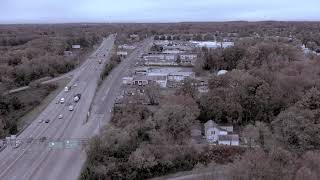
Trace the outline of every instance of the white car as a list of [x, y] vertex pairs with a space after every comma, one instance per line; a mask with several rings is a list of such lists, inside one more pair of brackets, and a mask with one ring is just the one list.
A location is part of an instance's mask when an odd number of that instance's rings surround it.
[[64, 90], [64, 92], [68, 92], [69, 91], [69, 87], [65, 87]]
[[73, 86], [76, 87], [78, 86], [76, 82]]
[[43, 119], [39, 119], [38, 122], [38, 123], [42, 123], [44, 120]]
[[58, 119], [62, 119], [63, 117], [63, 115], [61, 113], [58, 117]]
[[21, 145], [21, 141], [20, 140], [16, 140], [15, 145], [13, 147], [15, 150], [17, 148]]
[[61, 104], [65, 103], [65, 98], [61, 98], [60, 101]]
[[67, 108], [69, 108], [69, 111], [73, 111], [74, 110], [74, 106], [72, 105], [71, 105]]

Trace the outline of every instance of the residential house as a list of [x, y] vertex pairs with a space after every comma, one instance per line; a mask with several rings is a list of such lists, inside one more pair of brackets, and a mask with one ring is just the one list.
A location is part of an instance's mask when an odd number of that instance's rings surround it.
[[227, 135], [228, 133], [227, 131], [220, 128], [219, 127], [215, 122], [212, 121], [214, 120], [210, 120], [204, 124], [205, 129], [204, 129], [205, 131], [205, 135], [208, 142], [213, 143], [218, 141], [219, 139], [219, 135]]
[[204, 124], [205, 137], [209, 143], [212, 143], [224, 145], [238, 146], [239, 144], [239, 137], [237, 134], [233, 134], [233, 127], [231, 126], [221, 126], [217, 125], [214, 121], [210, 120]]

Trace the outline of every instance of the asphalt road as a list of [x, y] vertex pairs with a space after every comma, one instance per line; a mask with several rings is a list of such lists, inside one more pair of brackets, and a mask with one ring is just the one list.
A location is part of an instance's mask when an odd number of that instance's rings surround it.
[[[55, 101], [50, 103], [49, 105], [40, 115], [18, 138], [31, 138], [38, 139], [44, 137], [52, 140], [44, 143], [34, 144], [22, 144], [19, 148], [15, 149], [8, 147], [0, 153], [0, 179], [3, 180], [9, 179], [14, 180], [30, 179], [35, 180], [76, 180], [86, 159], [86, 152], [79, 146], [79, 142], [76, 142], [74, 147], [66, 148], [60, 148], [61, 143], [67, 144], [67, 140], [72, 141], [79, 138], [89, 138], [98, 133], [101, 126], [107, 123], [111, 116], [110, 108], [112, 109], [114, 101], [121, 85], [121, 78], [126, 75], [131, 64], [135, 62], [136, 57], [145, 50], [146, 46], [150, 45], [151, 39], [144, 40], [137, 49], [119, 64], [102, 84], [97, 92], [97, 82], [104, 65], [108, 62], [109, 52], [114, 43], [115, 36], [112, 35], [105, 39], [99, 48], [74, 74], [73, 78], [68, 86], [77, 85], [77, 87], [72, 87], [71, 92], [60, 92]], [[73, 96], [78, 93], [82, 94], [80, 101], [74, 104], [74, 111], [69, 111], [67, 104], [72, 102]], [[65, 104], [55, 104], [62, 97], [66, 99]], [[50, 119], [50, 123], [38, 123], [40, 119]], [[59, 114], [63, 114], [63, 119], [58, 119]], [[97, 59], [102, 59], [103, 63], [99, 64]], [[50, 148], [51, 142], [56, 143]], [[91, 115], [87, 118], [89, 110]]]

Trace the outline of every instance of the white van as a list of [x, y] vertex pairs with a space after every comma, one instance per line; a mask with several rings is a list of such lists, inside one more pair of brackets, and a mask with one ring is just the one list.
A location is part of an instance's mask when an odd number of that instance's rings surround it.
[[19, 147], [21, 145], [21, 141], [20, 140], [16, 140], [15, 143], [16, 144], [12, 147], [15, 149]]

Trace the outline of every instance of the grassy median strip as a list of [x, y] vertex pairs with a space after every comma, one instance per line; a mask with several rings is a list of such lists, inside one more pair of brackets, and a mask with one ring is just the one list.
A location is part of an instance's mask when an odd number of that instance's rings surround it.
[[101, 85], [103, 80], [105, 80], [106, 77], [111, 73], [112, 69], [118, 65], [121, 61], [121, 58], [117, 55], [116, 54], [117, 53], [112, 54], [110, 61], [108, 64], [106, 64], [100, 76], [100, 81], [99, 79], [98, 86], [100, 86]]

